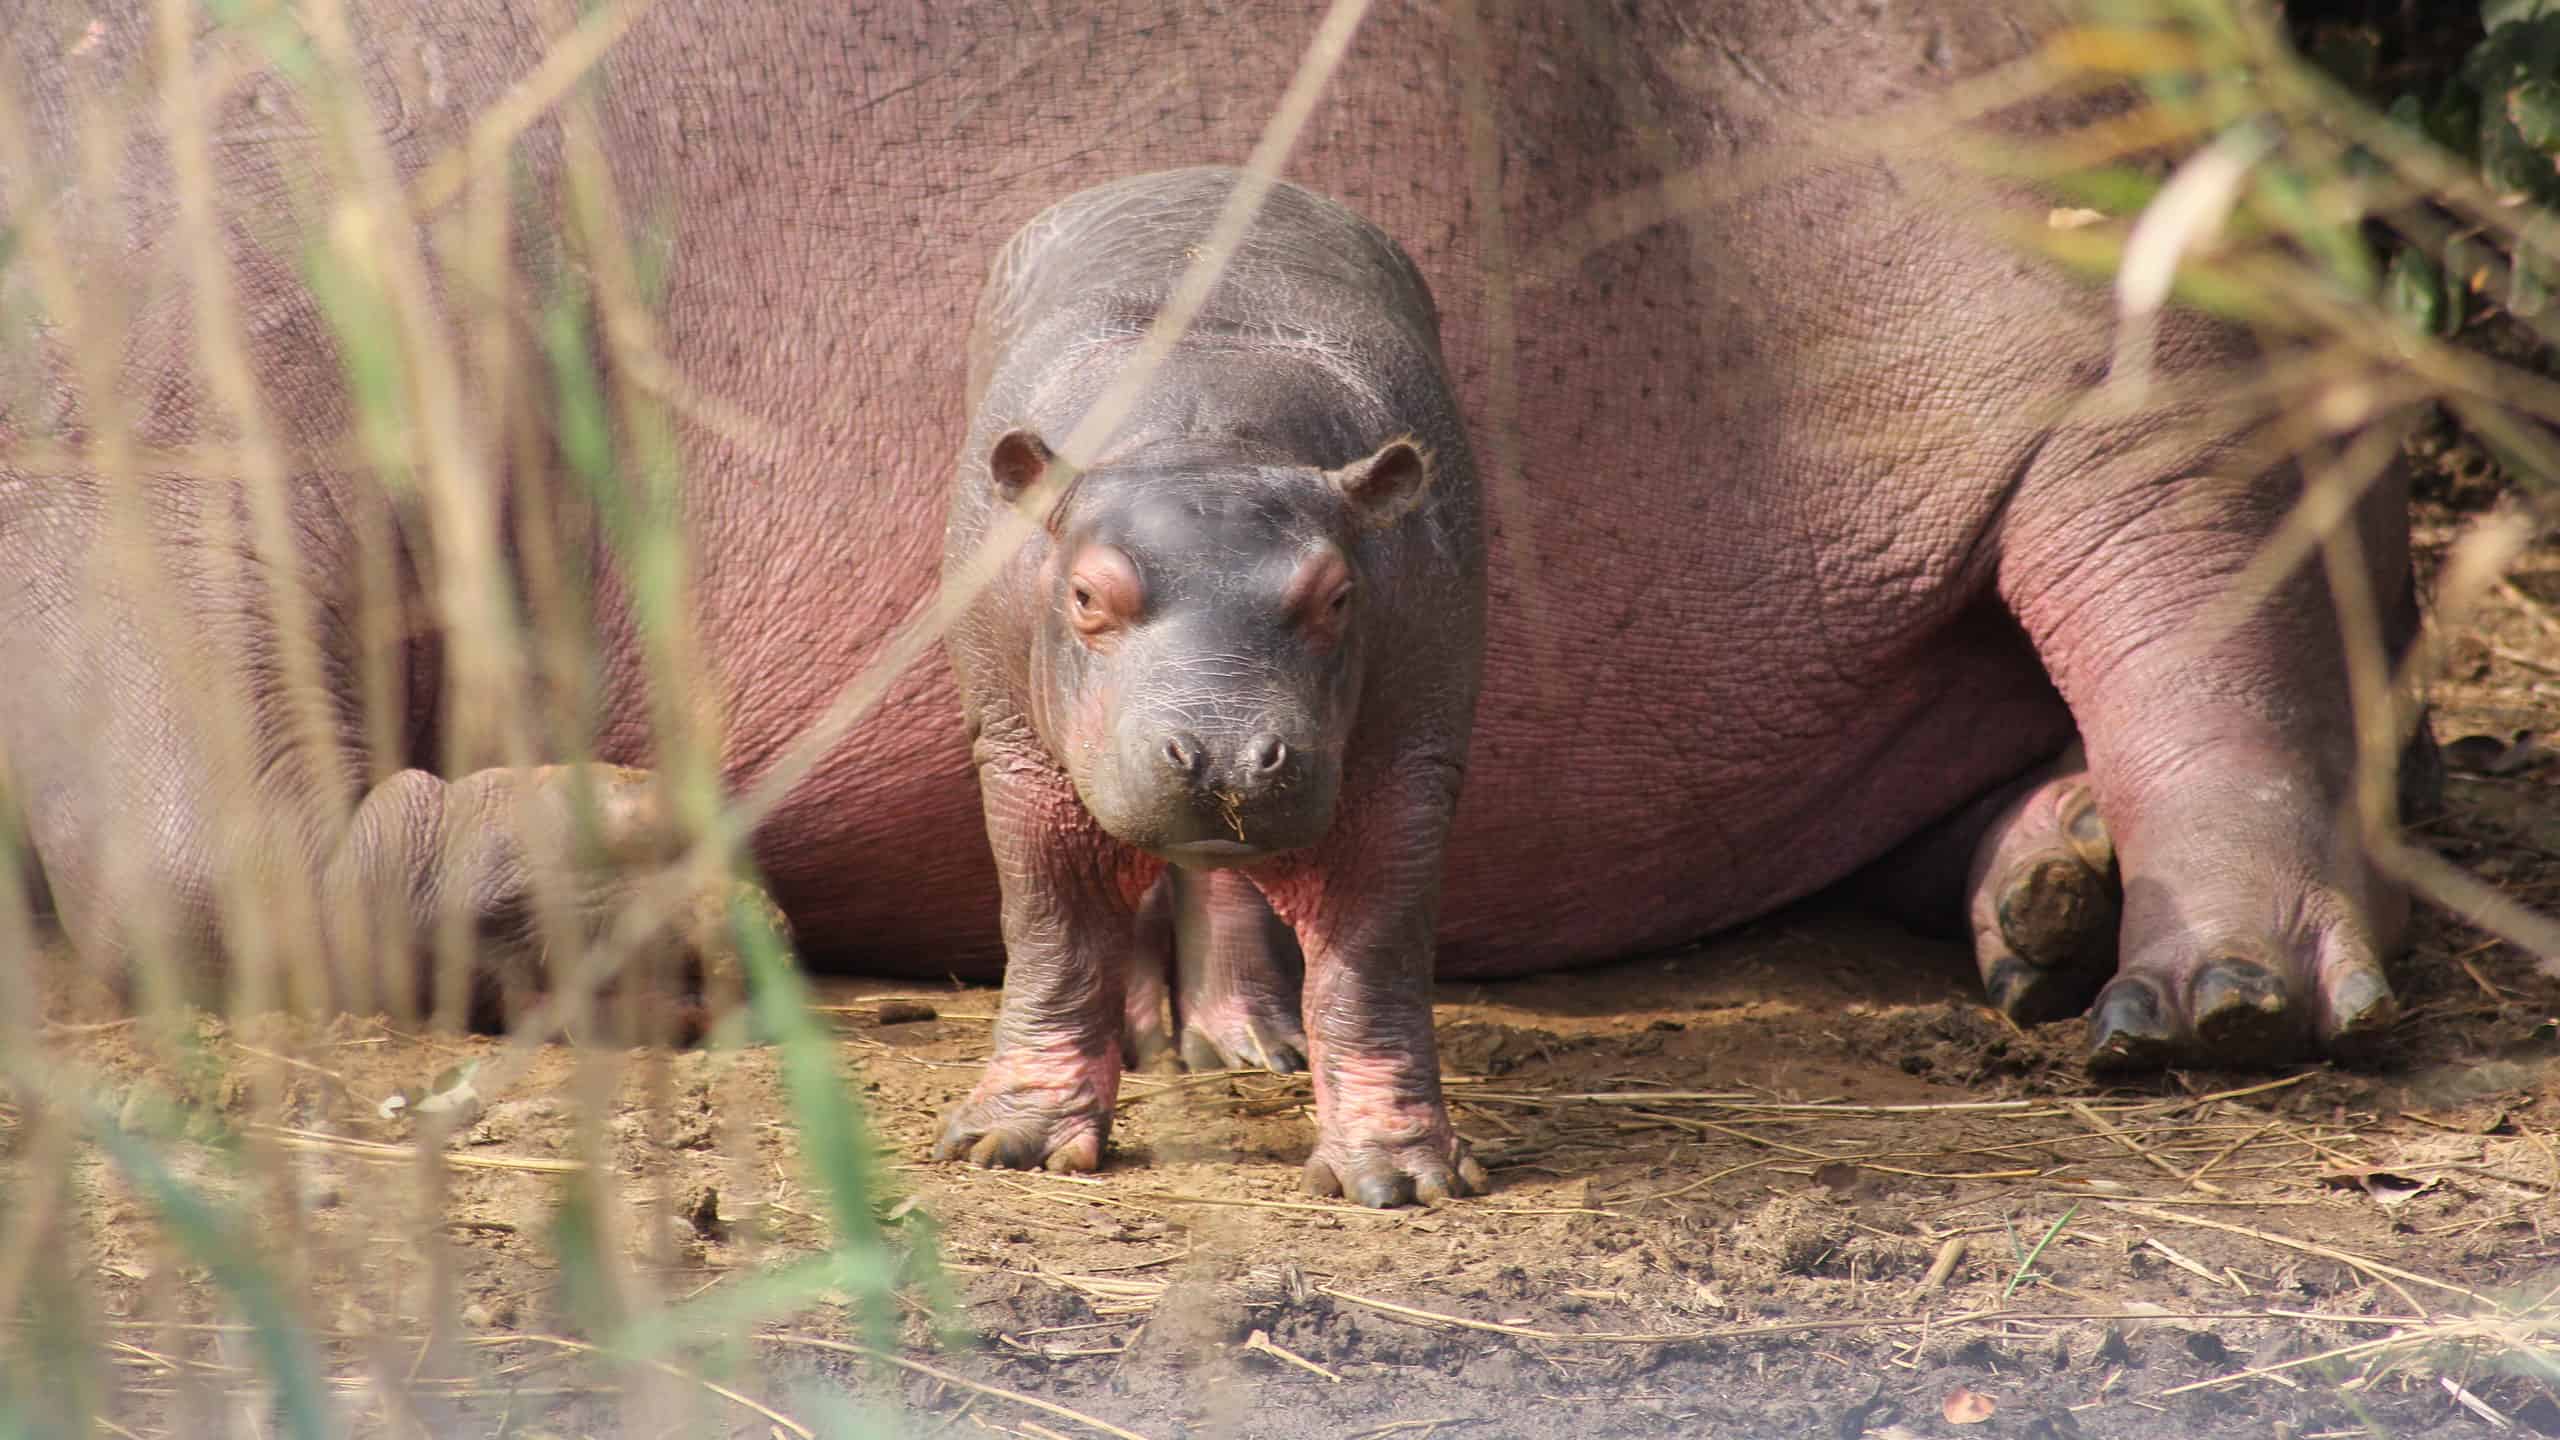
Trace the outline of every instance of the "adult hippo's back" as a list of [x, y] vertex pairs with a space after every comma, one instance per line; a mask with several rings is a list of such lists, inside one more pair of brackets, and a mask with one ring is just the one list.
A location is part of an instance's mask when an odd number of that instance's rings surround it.
[[[1429, 6], [1380, 6], [1359, 28], [1286, 167], [1401, 242], [1437, 296], [1450, 374], [1486, 480], [1491, 542], [1486, 679], [1443, 888], [1440, 970], [1482, 977], [1606, 959], [1730, 926], [1902, 851], [1885, 887], [1970, 915], [1994, 995], [2022, 1014], [2074, 1011], [2113, 973], [2092, 1040], [2110, 1061], [2266, 1057], [2373, 1028], [2392, 1013], [2377, 963], [2405, 908], [2364, 870], [2339, 819], [2353, 757], [2341, 649], [2327, 602], [2306, 579], [2209, 647], [2182, 629], [2266, 538], [2293, 495], [2227, 422], [2064, 423], [2060, 400], [2102, 374], [2112, 335], [2106, 294], [2018, 257], [1939, 171], [1866, 159], [1754, 168], [2022, 53], [2058, 16], [2046, 3], [1894, 3], [1849, 25], [1779, 0], [1712, 5], [1508, 7], [1483, 30]], [[728, 782], [750, 786], [930, 597], [964, 413], [963, 331], [993, 254], [1036, 211], [1098, 180], [1243, 157], [1275, 108], [1319, 17], [1301, 6], [746, 3], [648, 8], [601, 69], [594, 137], [663, 276], [656, 347], [676, 373], [700, 653], [718, 676]], [[242, 857], [280, 860], [423, 948], [441, 899], [461, 887], [491, 946], [519, 934], [528, 869], [504, 774], [428, 774], [457, 719], [434, 627], [380, 624], [387, 584], [421, 612], [415, 528], [390, 566], [364, 562], [378, 488], [305, 461], [292, 493], [337, 765], [215, 767], [193, 683], [131, 594], [122, 617], [73, 602], [73, 561], [105, 524], [94, 482], [19, 469], [0, 482], [0, 671], [51, 678], [0, 698], [0, 745], [68, 931], [103, 964], [153, 915], [187, 940], [237, 938], [213, 898]], [[761, 827], [755, 850], [802, 947], [816, 963], [988, 978], [999, 964], [997, 891], [952, 680], [928, 652]], [[84, 296], [138, 296], [125, 371], [147, 443], [173, 449], [228, 433], [221, 388], [197, 377], [165, 163], [148, 144], [125, 149], [121, 213], [88, 190], [44, 213], [109, 239], [79, 256]], [[417, 0], [355, 17], [394, 166], [415, 178], [538, 63], [545, 7], [494, 0]], [[245, 335], [278, 434], [316, 455], [351, 415], [332, 329], [271, 229], [230, 230]], [[154, 61], [143, 7], [9, 3], [17, 86], [49, 173], [73, 173], [75, 97], [126, 95]], [[211, 155], [237, 211], [281, 203], [310, 133], [273, 77], [227, 85]], [[296, 723], [257, 595], [196, 566], [180, 588], [192, 648], [239, 660], [261, 698], [260, 739]], [[623, 586], [599, 591], [601, 755], [649, 763], [648, 663]], [[229, 482], [154, 471], [151, 492], [179, 545], [199, 545]], [[2405, 526], [2384, 486], [2366, 524], [2377, 589], [2406, 630]], [[416, 425], [497, 415], [539, 357], [520, 351], [514, 380], [473, 371]], [[2244, 358], [2229, 336], [2178, 320], [2161, 342], [2171, 376]], [[558, 476], [488, 423], [487, 471], [517, 497]], [[548, 118], [519, 144], [535, 195], [549, 195], [565, 146]], [[633, 847], [661, 823], [642, 775], [611, 776]], [[199, 57], [251, 55], [238, 34], [198, 39]], [[9, 174], [13, 219], [51, 190]], [[387, 736], [387, 779], [353, 758]], [[383, 635], [401, 646], [388, 666], [358, 660]], [[369, 729], [366, 693], [396, 702]]]

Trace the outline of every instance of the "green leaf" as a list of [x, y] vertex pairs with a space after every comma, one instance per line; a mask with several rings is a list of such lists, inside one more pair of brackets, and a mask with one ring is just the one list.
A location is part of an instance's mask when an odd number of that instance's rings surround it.
[[2448, 85], [2436, 104], [2424, 112], [2425, 132], [2442, 148], [2464, 157], [2476, 156], [2480, 150], [2482, 126], [2478, 96], [2472, 89], [2461, 85]]
[[873, 1205], [882, 1177], [860, 1103], [839, 1068], [833, 1033], [814, 1015], [806, 982], [783, 944], [773, 914], [741, 893], [731, 904], [731, 921], [748, 979], [749, 1000], [764, 1033], [775, 1037], [786, 1094], [806, 1159], [830, 1205], [836, 1227], [838, 1283], [853, 1295], [862, 1312], [865, 1338], [874, 1348], [889, 1349], [896, 1341], [895, 1275]]
[[2444, 273], [2432, 257], [2414, 248], [2405, 248], [2393, 257], [2385, 276], [2384, 298], [2387, 308], [2419, 334], [2440, 334], [2446, 311]]
[[2522, 228], [2511, 261], [2510, 284], [2505, 307], [2518, 318], [2533, 319], [2549, 309], [2556, 280], [2560, 280], [2560, 217], [2546, 212], [2537, 215]]
[[2548, 79], [2532, 79], [2519, 84], [2506, 92], [2505, 115], [2523, 142], [2546, 154], [2560, 151], [2560, 84]]
[[2532, 319], [2546, 312], [2550, 306], [2551, 288], [2548, 280], [2537, 273], [2535, 267], [2520, 263], [2512, 269], [2506, 307], [2511, 314], [2524, 319]]
[[312, 1341], [292, 1312], [271, 1271], [259, 1265], [240, 1216], [231, 1215], [179, 1179], [142, 1137], [122, 1127], [101, 1109], [91, 1107], [87, 1123], [98, 1142], [135, 1187], [154, 1204], [182, 1253], [206, 1270], [239, 1309], [250, 1330], [250, 1342], [265, 1366], [285, 1433], [297, 1440], [323, 1440], [333, 1434], [321, 1365]]
[[2481, 0], [2480, 13], [2484, 30], [2495, 31], [2502, 26], [2532, 20], [2554, 12], [2560, 0]]
[[592, 1183], [582, 1181], [564, 1187], [549, 1227], [548, 1245], [558, 1266], [563, 1307], [572, 1321], [588, 1336], [606, 1335], [620, 1328], [627, 1320], [604, 1248], [603, 1204]]
[[2555, 172], [2553, 157], [2528, 145], [2502, 117], [2496, 122], [2483, 127], [2480, 159], [2481, 177], [2504, 200], [2554, 198], [2554, 190], [2560, 190], [2560, 172]]

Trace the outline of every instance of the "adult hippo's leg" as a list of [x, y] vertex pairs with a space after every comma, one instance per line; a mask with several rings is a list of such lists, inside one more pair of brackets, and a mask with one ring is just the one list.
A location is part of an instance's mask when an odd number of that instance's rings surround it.
[[[2405, 894], [2373, 871], [2359, 846], [2352, 806], [2356, 745], [2341, 624], [2316, 565], [2301, 570], [2247, 615], [2213, 630], [2217, 605], [2298, 497], [2286, 474], [2257, 474], [2240, 441], [2183, 446], [2161, 434], [2128, 446], [2064, 429], [2024, 477], [2000, 531], [1999, 586], [2071, 708], [2087, 751], [2089, 784], [2123, 883], [2116, 971], [2091, 1009], [2091, 1064], [2129, 1070], [2182, 1062], [2261, 1063], [2357, 1045], [2388, 1025], [2397, 1012], [2380, 960], [2399, 940], [2409, 910]], [[2405, 490], [2383, 483], [2368, 497], [2359, 530], [2388, 645], [2407, 635], [2413, 618], [2403, 530], [2391, 522]]]
[[[358, 763], [368, 730], [357, 696], [356, 618], [364, 609], [347, 510], [319, 479], [298, 484], [292, 500], [318, 673], [340, 682], [323, 701], [327, 733], [317, 755], [288, 715], [268, 588], [206, 577], [265, 573], [224, 564], [202, 546], [206, 511], [235, 493], [211, 482], [164, 478], [149, 492], [156, 565], [185, 605], [183, 625], [162, 624], [126, 580], [87, 584], [107, 531], [99, 486], [83, 476], [0, 476], [0, 671], [51, 678], [0, 696], [0, 738], [60, 924], [86, 963], [121, 984], [146, 954], [172, 959], [181, 984], [210, 983], [247, 933], [240, 907], [256, 907], [269, 935], [297, 913], [316, 920], [321, 964], [281, 997], [298, 1005], [405, 1011], [430, 1001], [437, 932], [459, 913], [474, 968], [462, 980], [487, 1019], [501, 990], [542, 983], [554, 958], [537, 918], [548, 864], [563, 882], [551, 892], [587, 937], [619, 918], [633, 887], [675, 856], [680, 842], [647, 772], [612, 767], [492, 769], [452, 779], [405, 767], [366, 789]], [[708, 966], [726, 952], [725, 885], [679, 911], [672, 931]], [[225, 704], [243, 727], [228, 743], [209, 726]], [[580, 792], [591, 778], [595, 827], [585, 831]], [[411, 716], [432, 713], [434, 695], [407, 696]]]
[[1961, 934], [1971, 941], [1988, 999], [2022, 1024], [2050, 1021], [2081, 1013], [2114, 972], [2121, 905], [2113, 844], [2097, 805], [2083, 749], [2075, 742], [2064, 754], [1987, 794], [1906, 843], [1877, 864], [1867, 881], [1885, 905], [1924, 931]]

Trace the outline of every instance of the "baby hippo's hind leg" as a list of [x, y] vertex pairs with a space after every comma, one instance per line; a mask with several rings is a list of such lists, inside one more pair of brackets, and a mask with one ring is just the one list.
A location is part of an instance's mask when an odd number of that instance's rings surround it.
[[1142, 1071], [1173, 1063], [1192, 1071], [1257, 1068], [1288, 1075], [1304, 1070], [1306, 1042], [1299, 1004], [1305, 964], [1295, 934], [1273, 912], [1258, 888], [1232, 871], [1193, 872], [1171, 867], [1152, 885], [1135, 918], [1136, 940], [1125, 998], [1123, 1049], [1125, 1068]]
[[1174, 1001], [1183, 1064], [1192, 1071], [1257, 1067], [1284, 1075], [1304, 1070], [1307, 1041], [1299, 1009], [1305, 963], [1296, 937], [1253, 883], [1236, 871], [1188, 872], [1168, 871], [1177, 983]]

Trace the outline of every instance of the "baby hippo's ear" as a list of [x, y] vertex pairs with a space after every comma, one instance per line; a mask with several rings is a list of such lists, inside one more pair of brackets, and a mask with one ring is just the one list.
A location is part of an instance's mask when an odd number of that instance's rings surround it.
[[999, 498], [1008, 505], [1018, 503], [1047, 473], [1054, 452], [1038, 434], [1028, 429], [1016, 428], [1007, 431], [995, 443], [989, 455], [989, 467]]
[[1371, 455], [1324, 473], [1327, 480], [1365, 524], [1382, 525], [1395, 521], [1419, 502], [1430, 484], [1430, 465], [1425, 453], [1409, 439], [1401, 438], [1389, 441]]

